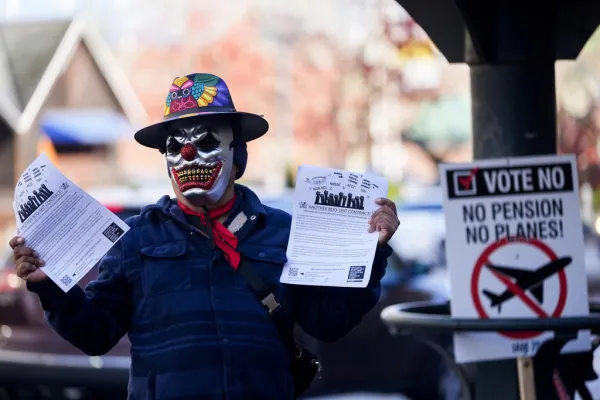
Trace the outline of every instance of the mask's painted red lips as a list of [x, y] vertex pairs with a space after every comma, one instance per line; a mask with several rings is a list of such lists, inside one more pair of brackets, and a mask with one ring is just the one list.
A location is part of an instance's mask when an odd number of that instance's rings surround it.
[[173, 167], [171, 171], [182, 193], [183, 192], [195, 188], [206, 190], [212, 188], [222, 168], [222, 162], [219, 161], [208, 166], [206, 165], [196, 165], [182, 168], [177, 170]]

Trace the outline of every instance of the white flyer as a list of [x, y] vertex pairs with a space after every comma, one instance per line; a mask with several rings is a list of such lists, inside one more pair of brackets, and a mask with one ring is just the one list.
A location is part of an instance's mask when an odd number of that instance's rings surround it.
[[110, 249], [130, 228], [109, 210], [63, 175], [43, 153], [22, 174], [15, 189], [14, 205], [17, 227], [17, 235], [24, 237], [26, 246], [34, 249], [46, 263], [42, 269], [65, 293], [72, 288]]
[[291, 231], [287, 251], [288, 263], [284, 266], [280, 280], [282, 283], [317, 286], [354, 287], [366, 287], [369, 281], [373, 262], [377, 246], [378, 232], [368, 233], [370, 217], [380, 206], [375, 203], [376, 198], [387, 197], [388, 185], [386, 179], [373, 175], [304, 165], [299, 168], [296, 180]]

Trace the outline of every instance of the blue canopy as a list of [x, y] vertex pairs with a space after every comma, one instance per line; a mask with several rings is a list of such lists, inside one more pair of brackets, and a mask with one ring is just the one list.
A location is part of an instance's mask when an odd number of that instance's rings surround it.
[[40, 123], [40, 128], [49, 138], [54, 145], [96, 145], [113, 143], [128, 134], [131, 135], [132, 131], [132, 127], [124, 116], [112, 110], [102, 109], [82, 110], [70, 109], [68, 110], [53, 110], [45, 113]]

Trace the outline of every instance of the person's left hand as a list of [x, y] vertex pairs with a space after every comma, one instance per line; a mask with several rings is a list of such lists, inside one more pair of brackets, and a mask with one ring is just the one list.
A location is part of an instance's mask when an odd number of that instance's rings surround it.
[[394, 234], [400, 224], [397, 214], [395, 203], [387, 198], [378, 198], [375, 202], [382, 207], [375, 211], [369, 220], [370, 225], [368, 230], [369, 234], [376, 231], [379, 232], [378, 245], [381, 246], [386, 244]]

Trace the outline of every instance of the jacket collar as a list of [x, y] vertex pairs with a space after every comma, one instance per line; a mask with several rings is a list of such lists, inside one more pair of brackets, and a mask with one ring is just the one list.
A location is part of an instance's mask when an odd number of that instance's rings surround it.
[[243, 211], [246, 215], [250, 216], [254, 215], [258, 217], [266, 216], [267, 212], [264, 206], [256, 194], [252, 190], [247, 187], [242, 185], [236, 184], [235, 187], [236, 192], [238, 195], [239, 203], [241, 207], [241, 210], [237, 210], [231, 214], [235, 214], [236, 212]]

